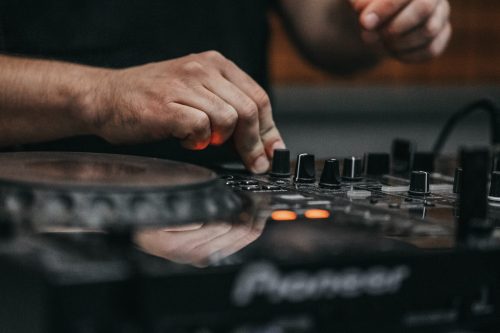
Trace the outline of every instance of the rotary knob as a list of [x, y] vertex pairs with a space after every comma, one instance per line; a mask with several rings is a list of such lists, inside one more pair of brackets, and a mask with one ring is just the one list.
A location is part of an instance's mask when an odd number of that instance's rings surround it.
[[409, 194], [414, 195], [419, 195], [421, 196], [430, 194], [429, 177], [429, 173], [428, 173], [424, 171], [413, 171], [411, 174], [410, 183]]
[[387, 153], [367, 153], [364, 157], [364, 164], [365, 174], [373, 176], [379, 176], [390, 173], [390, 155]]
[[311, 154], [304, 153], [297, 156], [297, 161], [295, 173], [294, 181], [298, 183], [315, 183], [315, 156]]
[[500, 171], [494, 171], [491, 175], [491, 184], [488, 199], [492, 201], [500, 201]]
[[319, 186], [327, 188], [338, 188], [341, 184], [341, 180], [339, 168], [339, 161], [336, 159], [330, 159], [325, 161], [324, 167], [321, 176]]
[[287, 149], [275, 149], [274, 151], [272, 163], [272, 169], [270, 175], [273, 177], [281, 178], [285, 178], [290, 176], [290, 151]]
[[460, 168], [456, 168], [455, 170], [453, 188], [453, 193], [460, 193], [462, 184], [462, 169]]
[[361, 159], [353, 157], [349, 158], [345, 158], [344, 160], [343, 167], [343, 171], [342, 178], [349, 181], [356, 181], [361, 179], [362, 177], [361, 172], [362, 174], [362, 163]]

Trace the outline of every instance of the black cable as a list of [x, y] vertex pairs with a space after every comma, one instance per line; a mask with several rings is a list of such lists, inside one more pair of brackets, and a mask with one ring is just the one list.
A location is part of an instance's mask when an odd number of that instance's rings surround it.
[[433, 148], [433, 152], [437, 157], [441, 152], [443, 147], [452, 131], [461, 120], [475, 111], [486, 111], [490, 117], [490, 127], [491, 145], [500, 144], [500, 109], [496, 103], [491, 99], [487, 98], [483, 98], [468, 105], [456, 112], [450, 117], [438, 136]]

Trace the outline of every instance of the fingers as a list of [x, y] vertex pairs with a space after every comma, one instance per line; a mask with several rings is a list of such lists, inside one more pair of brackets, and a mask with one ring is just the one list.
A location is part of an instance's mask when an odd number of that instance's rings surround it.
[[444, 28], [449, 12], [449, 6], [447, 1], [437, 0], [419, 0], [417, 1], [413, 1], [396, 16], [384, 29], [387, 32], [392, 35], [402, 35], [411, 31], [423, 25], [430, 30], [435, 33], [434, 37]]
[[199, 150], [204, 149], [209, 145], [211, 138], [211, 131], [210, 120], [207, 114], [200, 110], [190, 106], [177, 103], [170, 103], [169, 106], [171, 113], [174, 118], [172, 122], [176, 124], [172, 130], [172, 136], [176, 138], [180, 139], [181, 143], [185, 148], [193, 150]]
[[266, 92], [248, 75], [242, 71], [233, 63], [229, 61], [223, 68], [223, 75], [231, 82], [241, 89], [245, 94], [251, 98], [257, 108], [259, 127], [259, 132], [260, 138], [266, 153], [267, 157], [272, 157], [273, 151], [275, 149], [285, 148], [285, 145], [277, 128], [273, 120], [271, 102]]
[[444, 52], [452, 33], [452, 29], [450, 24], [448, 23], [438, 36], [429, 44], [426, 47], [412, 51], [404, 53], [397, 54], [396, 57], [401, 60], [407, 62], [416, 63], [426, 61], [440, 55]]
[[[355, 0], [353, 4], [354, 8], [360, 13], [360, 22], [363, 28], [367, 30], [373, 30], [377, 29], [397, 14], [413, 0]], [[428, 1], [426, 0], [417, 0], [420, 1]]]
[[[423, 24], [408, 33], [401, 35], [396, 34], [395, 36], [387, 35], [386, 36], [390, 42], [391, 49], [395, 52], [402, 52], [424, 47], [433, 41], [445, 29], [448, 24], [448, 19], [450, 11], [450, 7], [447, 1], [442, 1], [436, 9], [435, 13]], [[392, 32], [389, 26], [388, 30]]]
[[360, 23], [364, 29], [362, 33], [362, 38], [367, 45], [379, 45], [396, 58], [408, 62], [420, 62], [431, 59], [443, 53], [451, 36], [451, 26], [449, 22], [450, 12], [450, 3], [446, 0], [351, 0], [353, 6], [360, 14]]

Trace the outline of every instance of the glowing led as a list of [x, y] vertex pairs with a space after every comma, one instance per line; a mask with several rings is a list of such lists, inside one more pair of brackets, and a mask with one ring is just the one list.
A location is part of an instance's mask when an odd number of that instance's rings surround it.
[[293, 211], [287, 210], [277, 210], [272, 213], [271, 218], [276, 221], [292, 221], [297, 219], [297, 213]]
[[320, 209], [310, 209], [305, 211], [304, 216], [309, 219], [326, 219], [330, 217], [330, 213], [328, 210]]

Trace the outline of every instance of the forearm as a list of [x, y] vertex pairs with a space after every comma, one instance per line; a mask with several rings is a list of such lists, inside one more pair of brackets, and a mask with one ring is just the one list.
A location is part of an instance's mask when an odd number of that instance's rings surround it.
[[5, 146], [53, 140], [70, 136], [91, 134], [86, 121], [86, 115], [89, 111], [88, 106], [94, 103], [93, 96], [94, 83], [104, 74], [106, 70], [61, 62], [29, 59], [6, 56], [0, 56], [0, 146]]
[[378, 52], [363, 41], [361, 37], [362, 32], [359, 24], [357, 15], [347, 0], [318, 0], [314, 1], [292, 0], [280, 0], [280, 10], [287, 26], [298, 47], [310, 61], [321, 68], [337, 74], [348, 74], [357, 70], [369, 68], [377, 64], [381, 57]]

